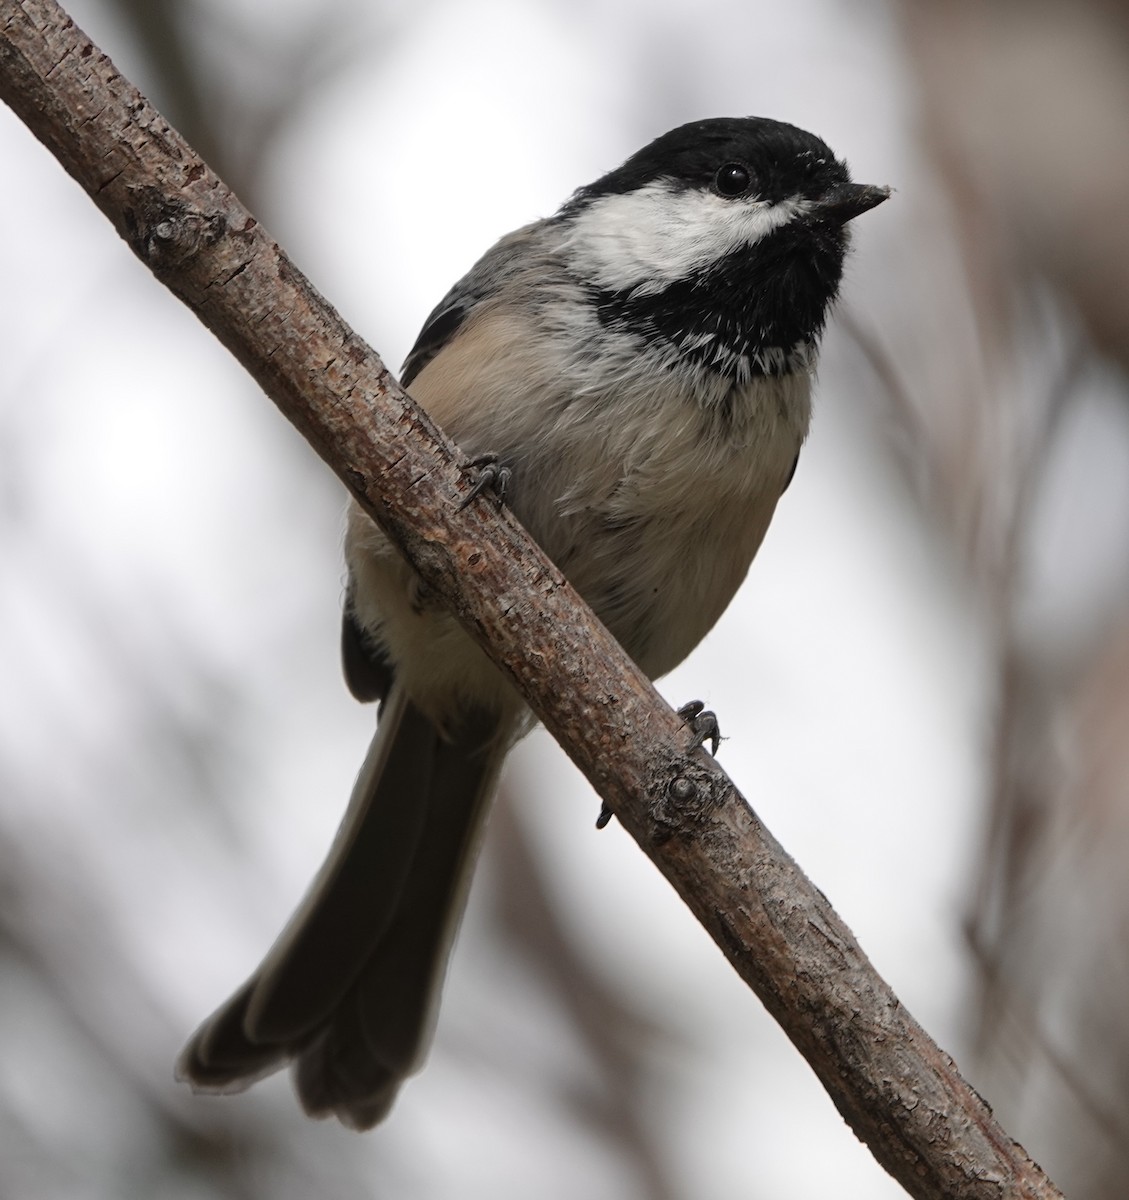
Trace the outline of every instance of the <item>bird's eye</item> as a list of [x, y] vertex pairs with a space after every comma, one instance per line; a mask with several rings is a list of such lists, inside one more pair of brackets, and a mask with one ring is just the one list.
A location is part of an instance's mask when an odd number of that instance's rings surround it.
[[741, 163], [731, 162], [720, 167], [716, 173], [714, 183], [719, 194], [728, 197], [740, 196], [750, 188], [752, 181], [748, 168]]

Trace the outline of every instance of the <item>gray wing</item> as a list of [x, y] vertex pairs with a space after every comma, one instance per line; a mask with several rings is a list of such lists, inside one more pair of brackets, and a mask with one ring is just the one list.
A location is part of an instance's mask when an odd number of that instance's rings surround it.
[[343, 608], [341, 634], [341, 653], [343, 672], [348, 689], [355, 699], [364, 703], [384, 700], [390, 692], [394, 678], [394, 669], [382, 646], [367, 633], [356, 617], [353, 608], [354, 583], [350, 577]]
[[[350, 693], [361, 702], [383, 701], [390, 692], [394, 677], [394, 669], [383, 648], [364, 628], [356, 618], [353, 603], [355, 585], [351, 575], [347, 584], [342, 616], [341, 647], [343, 673]], [[406, 388], [433, 357], [454, 337], [484, 293], [466, 288], [468, 277], [453, 288], [429, 316], [405, 362], [401, 376], [401, 384]]]
[[537, 276], [546, 264], [545, 253], [551, 253], [547, 246], [543, 252], [539, 244], [547, 233], [559, 224], [559, 215], [515, 230], [490, 248], [432, 310], [404, 364], [399, 380], [406, 389], [412, 381], [458, 332], [474, 310], [495, 296], [518, 275], [532, 273]]
[[482, 297], [465, 289], [466, 279], [453, 288], [428, 317], [402, 368], [401, 385], [407, 388], [420, 372], [459, 331]]
[[[408, 387], [424, 368], [461, 330], [469, 316], [483, 303], [491, 299], [519, 268], [524, 256], [513, 252], [549, 222], [539, 222], [506, 236], [483, 256], [468, 273], [453, 286], [428, 317], [404, 363], [401, 375], [401, 386]], [[370, 637], [355, 617], [352, 604], [353, 582], [350, 578], [347, 588], [343, 612], [341, 643], [343, 671], [348, 688], [354, 697], [363, 702], [382, 700], [390, 693], [394, 672], [380, 644]]]

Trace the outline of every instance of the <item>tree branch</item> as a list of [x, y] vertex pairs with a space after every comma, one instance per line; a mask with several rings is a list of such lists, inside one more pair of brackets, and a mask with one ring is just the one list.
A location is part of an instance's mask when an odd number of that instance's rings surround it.
[[0, 94], [88, 193], [139, 257], [235, 355], [501, 666], [808, 1060], [844, 1117], [885, 1168], [916, 1198], [1048, 1198], [1061, 1194], [994, 1120], [989, 1109], [909, 1015], [868, 962], [849, 930], [762, 825], [722, 771], [703, 751], [686, 754], [687, 730], [510, 515], [483, 503], [457, 508], [469, 489], [452, 446], [398, 387], [380, 360], [310, 285], [256, 220], [52, 0], [0, 0]]

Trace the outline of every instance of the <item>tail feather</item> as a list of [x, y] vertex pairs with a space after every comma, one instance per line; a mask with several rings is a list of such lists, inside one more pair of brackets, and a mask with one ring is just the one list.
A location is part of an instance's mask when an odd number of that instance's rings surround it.
[[401, 897], [413, 867], [430, 804], [432, 766], [439, 742], [438, 730], [395, 688], [381, 716], [380, 724], [355, 785], [350, 804], [328, 856], [300, 906], [261, 964], [245, 1018], [246, 1032], [255, 1042], [291, 1043], [312, 1032], [332, 1012], [401, 909]]
[[177, 1067], [177, 1076], [189, 1080], [198, 1091], [227, 1093], [241, 1091], [260, 1079], [276, 1071], [280, 1065], [278, 1047], [271, 1045], [258, 1046], [249, 1041], [244, 1031], [246, 1009], [257, 978], [253, 977], [199, 1028], [183, 1052]]
[[237, 1091], [295, 1059], [298, 1096], [311, 1115], [335, 1114], [347, 1125], [365, 1129], [384, 1117], [403, 1079], [418, 1067], [429, 1041], [438, 992], [464, 903], [479, 837], [506, 746], [495, 714], [473, 713], [446, 737], [394, 687], [330, 855], [301, 906], [254, 975], [195, 1034], [182, 1054], [178, 1072], [201, 1091]]

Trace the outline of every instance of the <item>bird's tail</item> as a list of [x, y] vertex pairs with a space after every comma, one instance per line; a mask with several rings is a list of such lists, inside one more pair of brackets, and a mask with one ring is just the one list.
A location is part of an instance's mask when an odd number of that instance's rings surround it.
[[200, 1091], [237, 1092], [292, 1061], [299, 1098], [311, 1116], [336, 1115], [345, 1125], [367, 1129], [385, 1117], [403, 1080], [419, 1066], [429, 1041], [440, 987], [461, 914], [485, 817], [507, 745], [497, 714], [477, 712], [443, 734], [394, 686], [383, 708], [379, 726], [330, 854], [295, 915], [252, 977], [197, 1030], [181, 1055], [177, 1073]]

